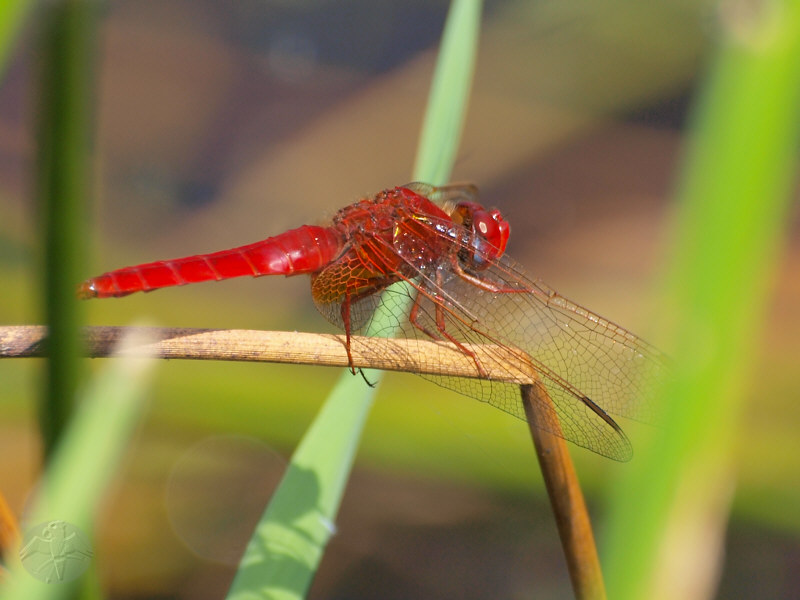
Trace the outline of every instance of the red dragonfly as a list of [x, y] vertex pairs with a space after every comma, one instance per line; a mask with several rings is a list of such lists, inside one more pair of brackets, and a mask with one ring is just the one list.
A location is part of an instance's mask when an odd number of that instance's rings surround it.
[[[313, 299], [321, 314], [346, 332], [348, 356], [352, 334], [366, 331], [381, 300], [395, 318], [389, 329], [401, 337], [452, 342], [484, 375], [487, 359], [502, 364], [520, 364], [522, 350], [530, 357], [556, 408], [551, 415], [552, 433], [612, 459], [624, 461], [633, 456], [629, 440], [609, 414], [651, 422], [656, 414], [647, 392], [665, 371], [663, 355], [655, 348], [619, 326], [562, 297], [539, 280], [528, 279], [517, 263], [504, 254], [511, 229], [498, 210], [487, 210], [477, 202], [477, 189], [470, 185], [431, 186], [420, 182], [382, 191], [338, 211], [329, 226], [305, 225], [256, 243], [218, 252], [122, 268], [82, 282], [78, 292], [81, 298], [115, 297], [172, 286], [243, 276], [310, 274]], [[446, 387], [488, 403], [519, 418], [526, 419], [517, 385], [494, 380], [422, 375]], [[492, 343], [494, 355], [479, 360], [467, 345]], [[410, 285], [392, 286], [401, 281]]]

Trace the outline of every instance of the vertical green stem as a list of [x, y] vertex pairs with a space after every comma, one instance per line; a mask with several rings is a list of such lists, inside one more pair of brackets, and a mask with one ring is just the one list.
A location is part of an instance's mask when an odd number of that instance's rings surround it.
[[74, 292], [75, 283], [81, 279], [80, 269], [85, 251], [85, 200], [88, 194], [87, 152], [90, 138], [91, 59], [93, 44], [93, 3], [88, 0], [67, 0], [44, 7], [45, 21], [41, 38], [40, 103], [38, 114], [38, 156], [37, 191], [44, 238], [44, 283], [45, 319], [49, 328], [49, 354], [40, 409], [40, 425], [44, 439], [45, 455], [49, 456], [71, 412], [80, 374], [79, 345], [80, 310]]
[[0, 5], [0, 77], [4, 73], [12, 48], [26, 16], [32, 3], [28, 0], [4, 0]]
[[[335, 520], [375, 391], [347, 372], [331, 394], [294, 455], [288, 470], [248, 545], [227, 598], [239, 600], [248, 600], [252, 598], [293, 599], [304, 597], [334, 529]], [[454, 0], [450, 7], [418, 152], [421, 156], [414, 169], [415, 176], [439, 184], [447, 181], [458, 144], [474, 66], [482, 6], [480, 0]], [[377, 373], [370, 371], [365, 376], [375, 384], [378, 380]]]
[[797, 147], [800, 130], [800, 3], [772, 1], [753, 4], [753, 11], [724, 11], [721, 43], [696, 109], [679, 190], [672, 261], [666, 283], [662, 311], [666, 324], [667, 348], [674, 358], [671, 377], [659, 392], [666, 416], [651, 445], [644, 448], [616, 487], [607, 540], [607, 579], [611, 598], [687, 598], [686, 589], [703, 590], [703, 598], [711, 595], [735, 474], [736, 441], [748, 388], [755, 373], [756, 354], [778, 252], [781, 245], [797, 167]]

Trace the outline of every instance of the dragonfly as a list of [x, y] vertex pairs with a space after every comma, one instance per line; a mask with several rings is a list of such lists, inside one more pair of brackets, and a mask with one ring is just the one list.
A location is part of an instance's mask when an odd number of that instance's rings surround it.
[[[351, 343], [361, 333], [447, 343], [478, 371], [479, 378], [421, 374], [434, 382], [526, 420], [518, 385], [486, 377], [490, 366], [529, 362], [553, 402], [545, 407], [546, 418], [536, 426], [592, 451], [620, 462], [632, 458], [631, 442], [611, 415], [652, 423], [658, 413], [649, 393], [666, 371], [666, 359], [658, 349], [621, 327], [558, 294], [541, 280], [528, 277], [521, 266], [505, 253], [511, 228], [498, 209], [487, 209], [479, 202], [477, 188], [472, 184], [431, 185], [415, 182], [367, 196], [338, 211], [328, 225], [305, 225], [251, 244], [222, 251], [122, 268], [87, 280], [78, 287], [79, 298], [114, 298], [174, 286], [246, 276], [310, 274], [312, 298], [322, 315], [345, 332], [346, 346], [352, 372]], [[372, 325], [376, 309], [381, 302], [384, 321], [383, 330]], [[487, 343], [492, 351], [479, 357], [470, 349]]]

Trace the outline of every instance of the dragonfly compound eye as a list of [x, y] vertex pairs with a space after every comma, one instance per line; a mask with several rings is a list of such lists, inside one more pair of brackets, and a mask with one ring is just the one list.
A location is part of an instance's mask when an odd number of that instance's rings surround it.
[[482, 209], [473, 213], [473, 230], [477, 233], [493, 247], [489, 251], [491, 258], [497, 258], [504, 254], [510, 233], [510, 226], [508, 222], [504, 220], [502, 216], [498, 210], [487, 211]]

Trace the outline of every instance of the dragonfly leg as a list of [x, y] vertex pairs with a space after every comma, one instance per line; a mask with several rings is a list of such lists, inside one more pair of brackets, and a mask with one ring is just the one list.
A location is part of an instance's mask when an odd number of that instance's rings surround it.
[[[447, 332], [445, 318], [445, 308], [439, 299], [425, 291], [424, 286], [415, 286], [419, 290], [409, 314], [409, 322], [416, 328], [432, 339], [437, 340], [447, 340], [453, 344], [465, 355], [471, 358], [475, 365], [480, 377], [486, 378], [488, 375], [477, 356], [477, 355]], [[438, 334], [435, 334], [419, 322], [418, 317], [421, 304], [420, 300], [423, 295], [429, 298], [435, 304], [435, 321]], [[437, 280], [441, 280], [441, 276], [437, 274]], [[441, 281], [436, 282], [441, 286]]]
[[349, 294], [345, 293], [344, 300], [341, 306], [341, 317], [346, 336], [345, 347], [348, 359], [349, 368], [352, 374], [356, 375], [356, 370], [354, 366], [351, 351], [351, 315], [350, 311], [351, 305], [351, 298]]
[[515, 288], [499, 285], [496, 283], [472, 274], [466, 271], [462, 266], [457, 257], [454, 257], [451, 263], [453, 270], [460, 278], [477, 287], [496, 294], [505, 293], [533, 293], [534, 290], [526, 288]]
[[[360, 293], [352, 294], [345, 292], [340, 311], [341, 318], [346, 337], [345, 346], [348, 359], [349, 369], [354, 376], [361, 369], [356, 369], [354, 366], [351, 349], [352, 322], [351, 317], [351, 308], [353, 304], [371, 295], [375, 291], [372, 289], [368, 289]], [[370, 387], [374, 387], [374, 384], [370, 383], [364, 376], [365, 380]]]
[[369, 380], [365, 374], [363, 369], [359, 367], [358, 371], [366, 385], [371, 388], [375, 388], [377, 384], [370, 381]]

